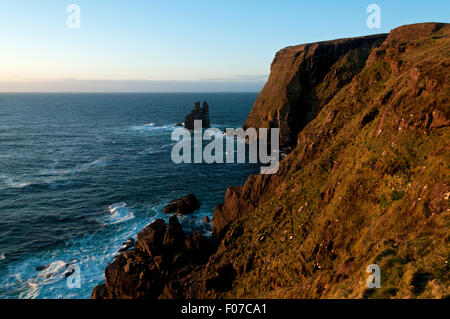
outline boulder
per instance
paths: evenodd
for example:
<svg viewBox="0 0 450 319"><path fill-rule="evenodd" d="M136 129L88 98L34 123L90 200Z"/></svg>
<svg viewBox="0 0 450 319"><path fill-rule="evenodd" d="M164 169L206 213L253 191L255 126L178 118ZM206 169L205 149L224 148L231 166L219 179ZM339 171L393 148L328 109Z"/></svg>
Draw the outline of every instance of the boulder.
<svg viewBox="0 0 450 319"><path fill-rule="evenodd" d="M163 208L163 212L170 214L168 213L186 214L190 214L192 213L199 208L200 208L200 203L194 194L190 194L185 197L172 202Z"/></svg>
<svg viewBox="0 0 450 319"><path fill-rule="evenodd" d="M154 298L160 295L164 287L164 278L160 273L152 258L143 252L134 250L129 252L127 256L121 255L115 259L113 263L107 266L105 270L105 279L106 291L103 291L106 295L111 294L117 298L127 299Z"/></svg>
<svg viewBox="0 0 450 319"><path fill-rule="evenodd" d="M194 212L196 210L200 208L200 203L194 194L190 194L188 195L177 202L177 213L180 214L190 214Z"/></svg>
<svg viewBox="0 0 450 319"><path fill-rule="evenodd" d="M164 236L166 231L166 227L164 219L158 219L146 227L138 234L136 244L135 242L135 247L151 256L154 255L158 255L164 248L163 244Z"/></svg>
<svg viewBox="0 0 450 319"><path fill-rule="evenodd" d="M96 286L93 290L91 295L91 299L109 299L113 297L108 290L105 284L103 284Z"/></svg>
<svg viewBox="0 0 450 319"><path fill-rule="evenodd" d="M172 202L164 207L163 208L163 212L167 214L174 213L177 211L177 201L172 201Z"/></svg>

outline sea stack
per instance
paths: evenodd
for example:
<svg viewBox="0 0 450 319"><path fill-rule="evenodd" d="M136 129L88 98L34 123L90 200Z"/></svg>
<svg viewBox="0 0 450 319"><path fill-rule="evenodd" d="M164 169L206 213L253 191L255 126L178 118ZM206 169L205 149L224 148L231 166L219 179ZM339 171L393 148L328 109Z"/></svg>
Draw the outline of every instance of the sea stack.
<svg viewBox="0 0 450 319"><path fill-rule="evenodd" d="M194 128L194 121L197 120L202 120L202 127L205 128L209 128L210 126L209 113L209 108L208 104L205 100L203 103L203 107L201 109L200 104L200 102L196 102L194 108L189 114L185 116L185 128L191 130L195 129Z"/></svg>

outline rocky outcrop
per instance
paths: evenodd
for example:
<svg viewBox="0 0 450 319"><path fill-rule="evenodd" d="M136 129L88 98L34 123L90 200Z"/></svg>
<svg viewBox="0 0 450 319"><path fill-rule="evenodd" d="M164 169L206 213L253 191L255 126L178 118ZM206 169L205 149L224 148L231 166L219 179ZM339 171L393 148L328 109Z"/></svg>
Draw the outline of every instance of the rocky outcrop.
<svg viewBox="0 0 450 319"><path fill-rule="evenodd" d="M163 219L159 219L149 225L140 232L138 233L137 240L135 247L139 250L144 252L150 256L153 254L159 255L164 249L163 241L166 231L166 225Z"/></svg>
<svg viewBox="0 0 450 319"><path fill-rule="evenodd" d="M205 263L214 250L214 242L204 237L198 232L186 237L176 216L170 216L168 225L160 218L146 227L138 234L135 248L115 257L114 261L105 268L105 283L96 287L92 293L92 299L108 299L112 298L125 299L155 298L162 297L176 297L181 292L180 288L174 289L179 283L179 275L192 270L195 266Z"/></svg>
<svg viewBox="0 0 450 319"><path fill-rule="evenodd" d="M168 205L163 208L163 212L168 214L172 213L183 214L190 214L194 212L196 210L200 208L200 203L194 194L190 194L185 197L174 201L173 201Z"/></svg>
<svg viewBox="0 0 450 319"><path fill-rule="evenodd" d="M194 130L194 121L197 120L202 120L202 127L205 128L210 128L209 108L208 104L205 100L203 103L203 107L201 109L200 104L200 102L196 102L194 108L189 114L185 116L184 126L185 128L190 130Z"/></svg>
<svg viewBox="0 0 450 319"><path fill-rule="evenodd" d="M218 239L222 239L229 226L232 222L246 215L254 210L259 204L264 202L267 197L276 189L277 181L276 176L266 175L252 175L247 180L243 187L231 187L227 189L224 203L217 205L214 211L212 223L213 233Z"/></svg>
<svg viewBox="0 0 450 319"><path fill-rule="evenodd" d="M177 223L173 219L171 229L161 222L142 231L133 249L118 257L105 271L106 283L94 290L93 297L118 298L360 298L442 298L450 296L448 252L449 230L450 171L448 167L450 126L449 77L450 24L428 23L397 28L388 35L330 41L286 48L276 55L268 82L259 96L244 127L281 127L282 145L292 147L275 175L251 175L244 185L227 189L224 203L216 207L213 218L213 233L219 245L215 246L197 233L183 240ZM366 269L369 264L378 264L382 270L382 288L368 290Z"/></svg>
<svg viewBox="0 0 450 319"><path fill-rule="evenodd" d="M246 127L257 126L280 127L283 143L289 144L296 140L296 147L281 163L277 174L269 176L251 176L243 186L228 189L224 203L216 208L213 218L214 234L223 241L218 251L210 260L231 261L236 272L233 286L221 296L234 297L325 298L441 298L450 295L448 276L441 275L448 270L447 256L441 253L449 234L444 221L449 218L449 170L438 164L449 156L450 92L449 72L450 58L444 52L450 51L450 24L429 23L400 27L389 34L365 38L341 40L286 48L278 53L272 65L271 74L246 123ZM369 289L364 285L366 266L374 263L379 264L385 276L382 289ZM411 251L408 247L420 244L423 249ZM327 62L320 52L329 52ZM360 42L348 51L344 47Z"/></svg>

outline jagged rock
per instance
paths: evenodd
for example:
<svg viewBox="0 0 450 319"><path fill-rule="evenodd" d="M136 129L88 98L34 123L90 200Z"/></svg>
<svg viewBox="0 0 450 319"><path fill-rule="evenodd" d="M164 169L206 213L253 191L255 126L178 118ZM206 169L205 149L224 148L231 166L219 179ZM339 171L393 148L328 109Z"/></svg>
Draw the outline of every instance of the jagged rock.
<svg viewBox="0 0 450 319"><path fill-rule="evenodd" d="M200 208L200 203L194 194L190 194L185 197L184 198L173 201L168 205L163 208L163 212L166 213L172 213L176 212L178 214L190 214L194 212L196 210Z"/></svg>
<svg viewBox="0 0 450 319"><path fill-rule="evenodd" d="M259 95L244 125L244 129L252 127L257 128L263 127L268 128L276 127L280 129L280 146L286 145L295 146L299 132L306 126L335 95L340 89L351 81L364 67L371 50L379 46L386 38L387 34L380 34L366 37L350 38L287 47L277 52L271 66L271 72L267 83Z"/></svg>
<svg viewBox="0 0 450 319"><path fill-rule="evenodd" d="M167 229L164 236L163 244L172 251L179 251L183 249L184 247L185 238L186 238L178 219L175 215L174 215L170 217Z"/></svg>
<svg viewBox="0 0 450 319"><path fill-rule="evenodd" d="M202 108L200 108L200 102L196 102L194 108L189 114L185 116L184 126L186 129L193 130L194 128L194 121L197 120L202 120L202 127L205 128L209 128L210 126L209 111L209 107L206 101L205 101Z"/></svg>
<svg viewBox="0 0 450 319"><path fill-rule="evenodd" d="M164 286L164 278L160 273L157 267L154 263L152 257L145 255L140 251L135 250L126 258L122 255L116 258L114 262L106 267L105 272L105 282L106 290L104 293L114 296L114 298L127 299L131 298L135 299L144 298L155 298L160 295Z"/></svg>
<svg viewBox="0 0 450 319"><path fill-rule="evenodd" d="M177 213L180 214L190 214L194 212L196 210L200 208L200 203L194 194L189 194L189 195L185 197L177 202Z"/></svg>
<svg viewBox="0 0 450 319"><path fill-rule="evenodd" d="M112 294L107 289L105 284L103 284L96 286L93 290L91 295L91 299L109 299L113 298Z"/></svg>
<svg viewBox="0 0 450 319"><path fill-rule="evenodd" d="M278 179L277 175L251 175L242 187L231 187L227 189L225 197L225 202L216 206L214 212L212 222L213 233L215 237L219 239L223 238L229 224L253 211L259 203L263 202L268 198L269 192L277 188Z"/></svg>
<svg viewBox="0 0 450 319"><path fill-rule="evenodd" d="M98 299L159 298L178 298L182 295L181 286L177 274L184 271L189 271L195 265L205 263L213 252L215 247L212 241L204 237L197 231L187 238L175 214L169 220L167 227L162 219L156 220L139 233L135 248L115 257L114 261L105 268L105 283L94 288L91 298Z"/></svg>
<svg viewBox="0 0 450 319"><path fill-rule="evenodd" d="M137 236L137 241L135 247L145 252L150 256L154 254L158 255L164 248L163 242L166 230L165 220L158 219L143 229Z"/></svg>

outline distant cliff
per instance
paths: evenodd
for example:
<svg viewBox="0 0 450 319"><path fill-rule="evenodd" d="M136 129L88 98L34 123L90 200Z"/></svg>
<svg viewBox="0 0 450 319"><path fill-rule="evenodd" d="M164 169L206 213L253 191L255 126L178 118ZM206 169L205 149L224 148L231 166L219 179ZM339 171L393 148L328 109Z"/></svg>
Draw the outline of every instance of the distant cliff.
<svg viewBox="0 0 450 319"><path fill-rule="evenodd" d="M449 260L450 224L450 151L450 24L426 23L400 27L385 35L339 40L289 47L278 52L272 64L269 80L260 94L244 127L280 127L282 145L293 149L281 163L277 174L250 176L244 186L228 188L224 203L216 207L213 218L214 243L197 235L186 240L175 253L170 253L171 262L160 268L164 260L146 244L155 242L155 237L138 236L138 250L107 267L107 285L100 286L92 293L95 298L159 297L164 298L222 298L227 297L260 298L441 298L450 296ZM367 265L379 264L382 276L380 289L370 289L366 287ZM165 225L159 225L159 238L163 236ZM185 256L184 262L177 262L175 255ZM193 258L199 254L209 260Z"/></svg>

